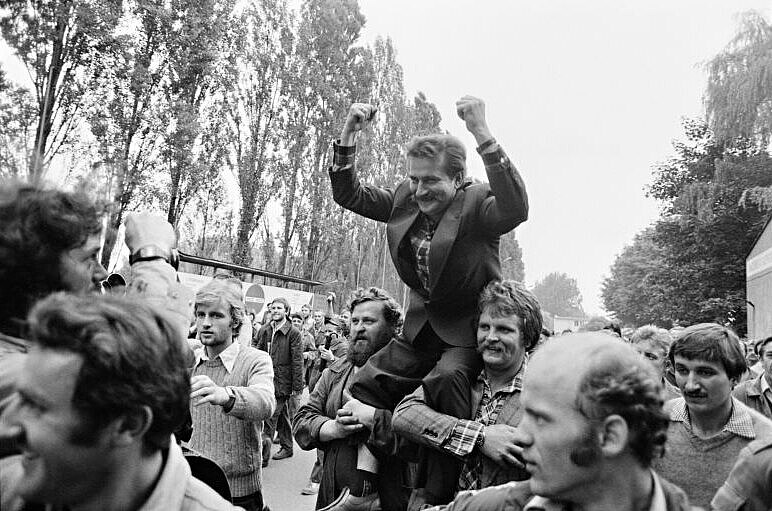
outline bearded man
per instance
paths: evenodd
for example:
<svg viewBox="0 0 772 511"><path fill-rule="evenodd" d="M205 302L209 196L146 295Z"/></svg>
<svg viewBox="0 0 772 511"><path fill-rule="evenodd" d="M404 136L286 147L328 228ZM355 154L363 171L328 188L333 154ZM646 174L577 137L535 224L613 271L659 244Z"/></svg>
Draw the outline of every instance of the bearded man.
<svg viewBox="0 0 772 511"><path fill-rule="evenodd" d="M346 357L337 360L324 371L306 404L299 409L294 421L293 433L298 444L304 449L321 448L324 452L324 465L316 504L316 508L336 509L340 506L352 506L357 509L372 509L380 505L384 510L404 508L407 498L402 492L400 461L393 455L394 437L391 428L391 410L377 409L350 398L348 391L354 376L373 354L381 349L395 337L401 325L402 317L399 305L383 290L373 287L366 290L360 288L354 295L349 308L351 312L351 326L349 346ZM379 475L357 469L359 445L365 445L379 461Z"/></svg>

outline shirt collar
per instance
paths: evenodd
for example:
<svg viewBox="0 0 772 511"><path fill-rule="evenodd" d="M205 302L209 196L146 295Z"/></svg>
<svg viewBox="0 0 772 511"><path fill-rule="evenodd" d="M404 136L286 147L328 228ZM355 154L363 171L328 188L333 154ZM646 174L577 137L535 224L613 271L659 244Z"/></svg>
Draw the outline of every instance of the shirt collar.
<svg viewBox="0 0 772 511"><path fill-rule="evenodd" d="M523 511L569 511L574 507L569 504L556 501L543 497L535 496L524 506ZM663 488L657 475L653 470L649 470L652 476L653 486L653 493L651 503L647 511L667 511L667 503Z"/></svg>
<svg viewBox="0 0 772 511"><path fill-rule="evenodd" d="M167 456L159 479L149 498L141 507L139 511L147 511L165 509L181 509L191 472L180 448L176 443L174 438L171 438Z"/></svg>
<svg viewBox="0 0 772 511"><path fill-rule="evenodd" d="M524 357L520 368L507 386L500 389L497 393L511 394L513 393L522 391L523 382L523 378L528 362L528 356L527 353ZM478 376L478 382L482 384L490 390L490 384L484 368Z"/></svg>
<svg viewBox="0 0 772 511"><path fill-rule="evenodd" d="M769 383L767 381L766 377L766 373L762 372L759 376L760 380L760 382L761 393L766 395L767 391L771 390Z"/></svg>
<svg viewBox="0 0 772 511"><path fill-rule="evenodd" d="M274 334L278 331L282 331L285 334L285 336L291 325L291 323L285 318L278 328L277 329L273 323L271 324Z"/></svg>
<svg viewBox="0 0 772 511"><path fill-rule="evenodd" d="M752 439L756 438L752 419L745 406L732 396L732 413L729 420L724 426L722 432L729 432L745 438ZM691 423L687 406L684 397L673 399L673 405L671 411L671 420L677 422L684 422L691 430Z"/></svg>
<svg viewBox="0 0 772 511"><path fill-rule="evenodd" d="M234 339L231 345L218 355L222 362L228 373L232 373L235 362L240 351L240 343ZM209 359L204 346L196 351L196 367L203 361L208 361Z"/></svg>

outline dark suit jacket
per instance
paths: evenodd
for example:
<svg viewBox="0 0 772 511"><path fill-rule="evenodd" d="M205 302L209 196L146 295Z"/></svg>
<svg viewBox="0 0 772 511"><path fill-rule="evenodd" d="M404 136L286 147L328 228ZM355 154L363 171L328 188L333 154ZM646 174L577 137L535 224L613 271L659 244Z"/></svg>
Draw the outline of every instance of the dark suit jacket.
<svg viewBox="0 0 772 511"><path fill-rule="evenodd" d="M387 223L388 245L393 262L400 277L411 289L403 330L404 335L411 343L427 321L443 341L455 346L471 346L475 344L475 321L479 293L489 281L501 278L499 254L499 238L527 219L528 203L524 184L519 174L501 149L483 157L490 184L465 181L438 224L432 239L429 257L430 290L426 296L416 272L408 231L419 216L419 208L410 190L408 180L401 181L394 189L369 186L360 183L353 164L330 170L334 201L343 207L368 218Z"/></svg>
<svg viewBox="0 0 772 511"><path fill-rule="evenodd" d="M300 331L287 320L277 332L270 346L270 355L273 363L275 395L281 397L285 397L298 392L302 392L304 384L303 377L302 343ZM264 351L268 351L267 346L273 335L273 323L269 322L260 329L255 340L253 340L253 346Z"/></svg>

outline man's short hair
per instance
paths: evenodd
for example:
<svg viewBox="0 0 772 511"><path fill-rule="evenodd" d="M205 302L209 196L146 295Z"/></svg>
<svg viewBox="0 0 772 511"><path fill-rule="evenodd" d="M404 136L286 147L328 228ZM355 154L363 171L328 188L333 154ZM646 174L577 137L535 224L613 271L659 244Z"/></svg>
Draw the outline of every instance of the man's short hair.
<svg viewBox="0 0 772 511"><path fill-rule="evenodd" d="M88 443L92 435L123 414L135 412L145 406L152 410L152 422L143 439L144 448L147 453L168 447L170 436L184 420L189 406L190 382L182 345L176 327L161 313L138 301L114 296L79 296L56 292L38 303L31 311L28 318L30 339L42 348L75 353L82 357L83 363L76 381L71 404L86 420L87 428L77 438L83 443Z"/></svg>
<svg viewBox="0 0 772 511"><path fill-rule="evenodd" d="M4 319L23 319L35 301L53 291L64 290L60 269L60 258L66 252L83 245L91 235L99 233L101 229L99 211L92 201L83 193L73 193L6 181L0 183L0 262L0 302L4 307L3 313Z"/></svg>
<svg viewBox="0 0 772 511"><path fill-rule="evenodd" d="M403 320L401 307L385 290L375 287L358 288L352 295L347 308L353 314L355 307L367 302L380 302L383 308L383 315L386 322L392 329L395 336L400 332Z"/></svg>
<svg viewBox="0 0 772 511"><path fill-rule="evenodd" d="M620 357L618 353L600 351L591 357L590 366L580 381L576 399L576 408L586 417L595 423L611 415L618 415L624 419L627 424L629 432L628 444L634 456L645 466L649 466L653 458L661 456L664 451L669 423L669 416L663 411L663 399L660 384L645 361L628 345L610 339L609 342L618 342L623 348L631 351L630 357Z"/></svg>
<svg viewBox="0 0 772 511"><path fill-rule="evenodd" d="M772 336L768 337L760 340L755 343L754 348L755 353L760 357L762 356L766 345L772 342Z"/></svg>
<svg viewBox="0 0 772 511"><path fill-rule="evenodd" d="M681 331L670 347L668 357L671 363L675 366L674 357L679 356L689 360L703 360L723 366L729 379L739 378L747 369L747 363L738 337L731 329L715 323L701 323L689 327Z"/></svg>
<svg viewBox="0 0 772 511"><path fill-rule="evenodd" d="M481 292L478 302L478 311L481 315L485 308L491 308L493 315L500 317L516 315L520 322L520 329L523 336L524 346L527 351L532 350L538 343L542 329L542 317L540 305L537 298L520 283L513 280L505 280L501 281L491 281Z"/></svg>
<svg viewBox="0 0 772 511"><path fill-rule="evenodd" d="M284 305L286 315L289 316L291 309L289 302L285 298L281 297L277 297L271 301L271 305L274 303L280 303Z"/></svg>
<svg viewBox="0 0 772 511"><path fill-rule="evenodd" d="M463 144L457 137L447 134L430 134L428 135L414 137L408 144L406 148L406 153L408 157L429 160L440 166L450 178L454 178L458 176L463 179L466 173L466 152Z"/></svg>
<svg viewBox="0 0 772 511"><path fill-rule="evenodd" d="M195 298L194 313L199 305L216 303L221 299L228 306L231 318L231 323L234 337L238 335L243 324L244 318L243 314L245 309L243 298L241 282L237 279L233 278L221 278L215 277L197 291Z"/></svg>
<svg viewBox="0 0 772 511"><path fill-rule="evenodd" d="M302 315L299 313L295 312L290 315L290 319L298 319L302 321L303 319Z"/></svg>
<svg viewBox="0 0 772 511"><path fill-rule="evenodd" d="M630 342L634 345L645 343L649 343L660 349L666 354L668 353L670 346L672 342L672 338L667 330L657 327L654 325L644 325L635 330L630 338Z"/></svg>

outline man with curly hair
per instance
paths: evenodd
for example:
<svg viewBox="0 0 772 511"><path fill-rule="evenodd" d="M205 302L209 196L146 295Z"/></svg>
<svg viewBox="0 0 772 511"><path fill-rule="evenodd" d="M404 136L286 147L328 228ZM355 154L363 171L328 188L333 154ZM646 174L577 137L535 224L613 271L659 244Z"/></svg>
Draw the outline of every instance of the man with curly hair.
<svg viewBox="0 0 772 511"><path fill-rule="evenodd" d="M16 388L3 415L10 433L17 437L22 454L20 463L4 465L0 471L0 509L17 509L26 502L24 509L160 509L174 511L230 510L236 508L190 474L191 470L172 434L183 420L189 405L190 383L183 346L179 343L176 328L158 311L138 301L124 298L70 295L57 293L38 303L30 313L28 335L31 348L22 361Z"/></svg>
<svg viewBox="0 0 772 511"><path fill-rule="evenodd" d="M668 421L664 411L660 384L645 361L633 348L619 340L599 332L565 335L548 341L531 358L525 376L521 398L524 415L517 429L521 455L531 479L459 494L446 510L533 510L566 511L572 509L614 510L683 511L690 509L687 497L681 489L668 482L651 469L652 460L661 455L665 444Z"/></svg>
<svg viewBox="0 0 772 511"><path fill-rule="evenodd" d="M401 463L394 455L394 436L391 428L392 410L377 409L350 397L348 391L354 376L374 354L378 352L398 334L402 319L400 306L384 290L374 287L356 291L350 304L351 324L349 347L345 358L338 359L323 372L307 403L298 410L292 427L296 440L302 449L320 448L325 452L316 508L339 509L376 509L379 504L386 511L404 509L407 499L402 490ZM379 461L378 474L359 469L358 462L361 446L365 446Z"/></svg>
<svg viewBox="0 0 772 511"><path fill-rule="evenodd" d="M441 462L463 464L458 482L445 489L443 502L430 502L434 504L448 503L457 490L474 490L515 480L527 479L528 475L519 459L521 448L514 442L517 438L516 428L522 417L520 396L528 355L538 343L542 327L541 309L536 297L518 282L507 280L490 282L481 294L478 307L480 312L477 329L477 350L483 358L483 369L469 391L475 408L468 417L455 417L435 411L426 401L424 390L420 387L400 403L394 411L393 424L395 432L431 449L427 454L442 453ZM423 490L416 490L411 497L411 508L417 508L427 502Z"/></svg>
<svg viewBox="0 0 772 511"><path fill-rule="evenodd" d="M28 311L36 301L55 291L66 291L81 294L97 291L107 274L100 262L102 224L98 207L84 194L13 182L0 182L0 301L3 305L3 313L0 317L0 401L11 392L27 346L23 336ZM184 344L190 313L189 306L190 292L177 282L175 268L171 265L176 245L176 236L171 225L159 217L149 214L129 214L126 219L126 243L132 255L132 273L127 293L150 303L169 316L179 331L179 343Z"/></svg>

